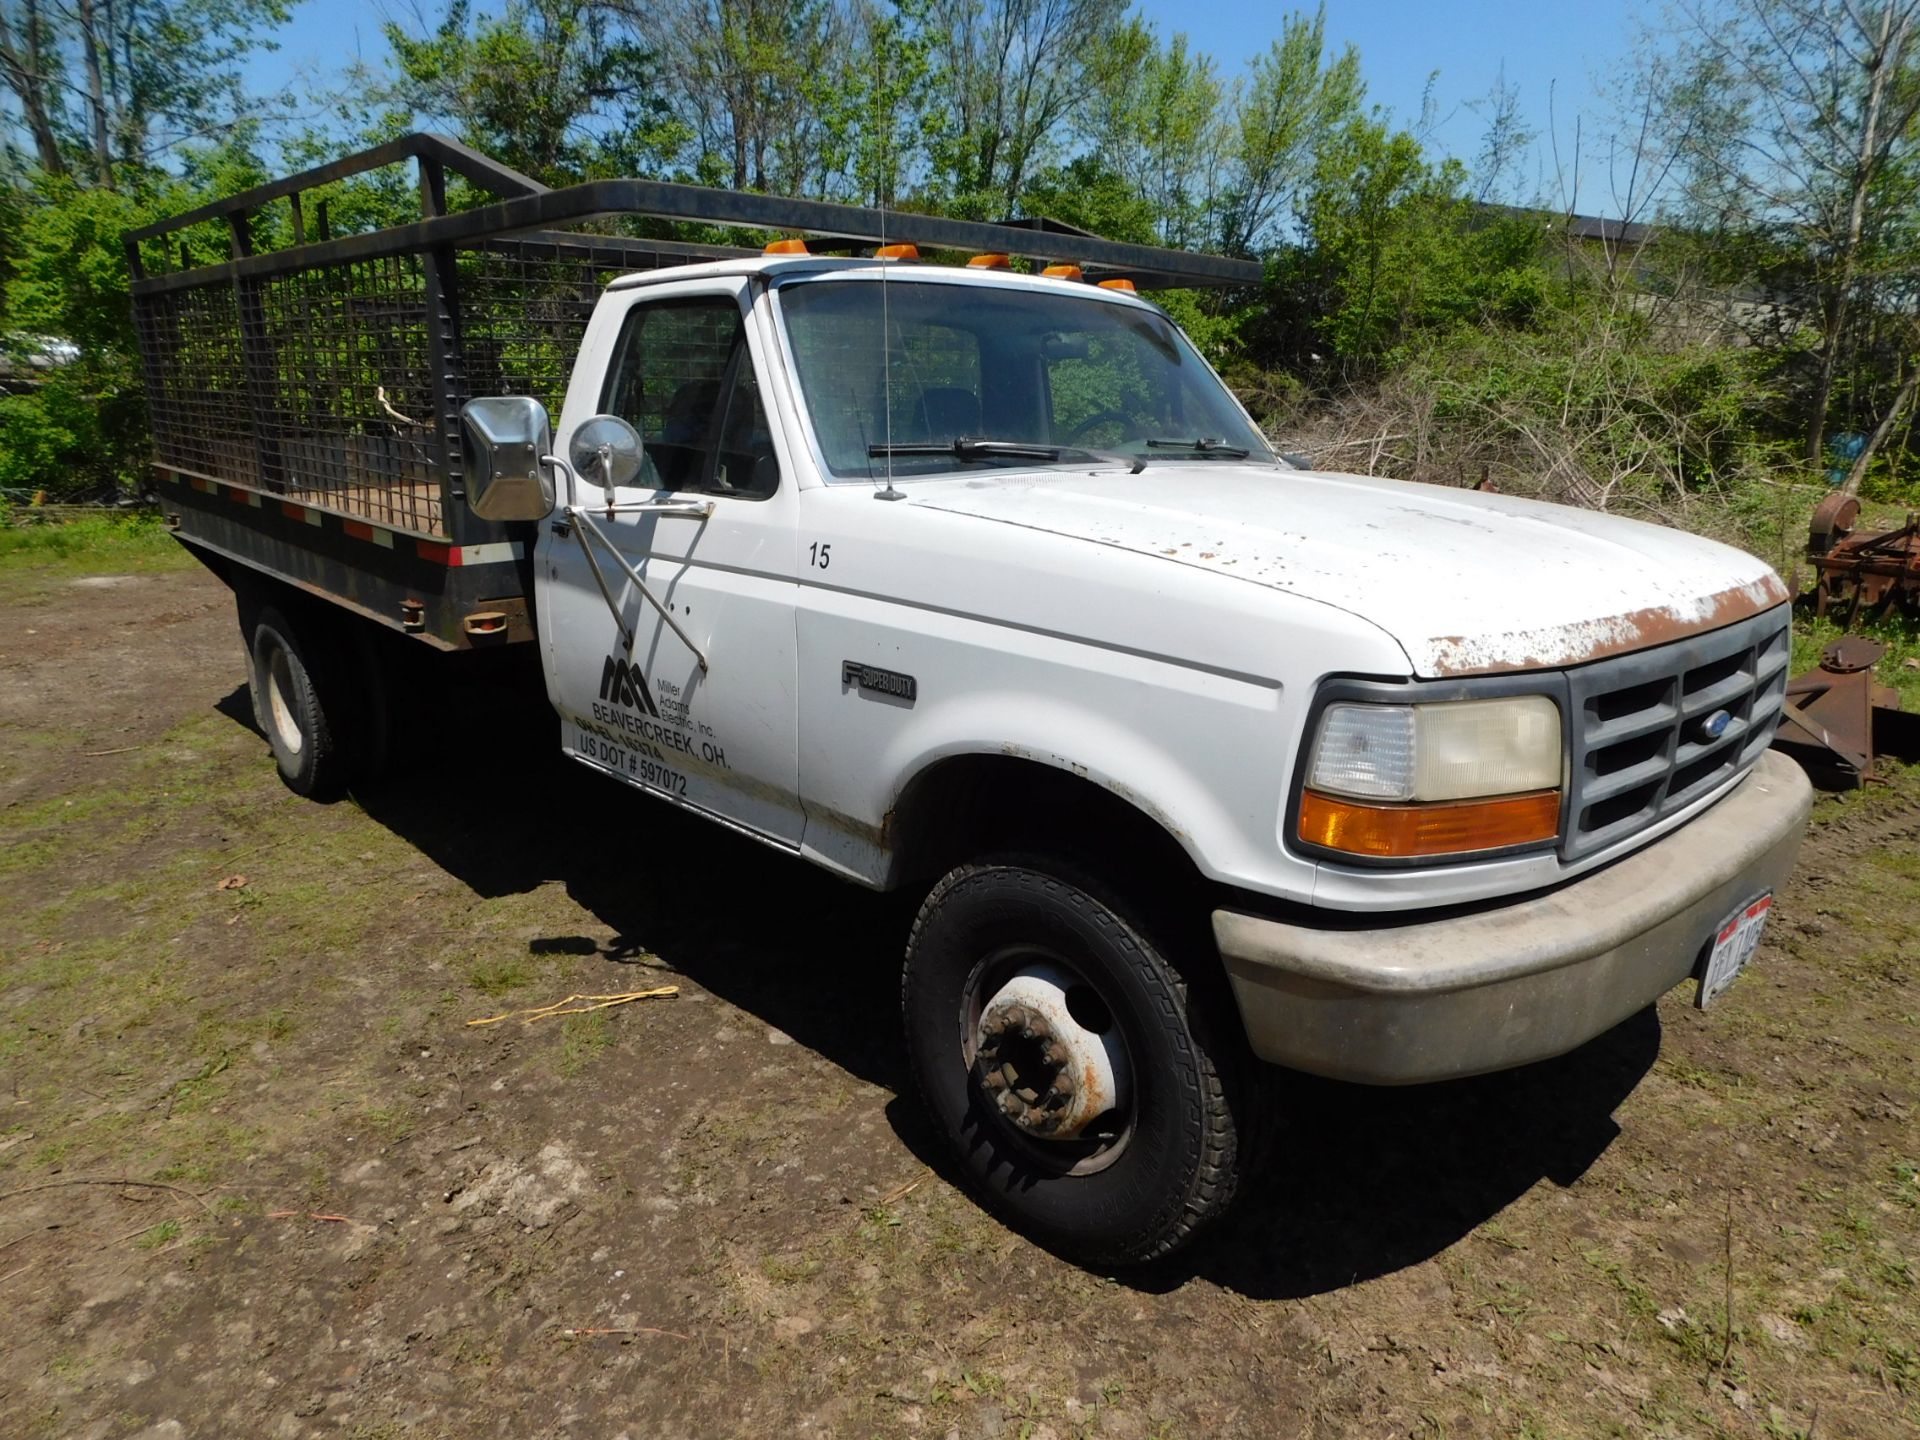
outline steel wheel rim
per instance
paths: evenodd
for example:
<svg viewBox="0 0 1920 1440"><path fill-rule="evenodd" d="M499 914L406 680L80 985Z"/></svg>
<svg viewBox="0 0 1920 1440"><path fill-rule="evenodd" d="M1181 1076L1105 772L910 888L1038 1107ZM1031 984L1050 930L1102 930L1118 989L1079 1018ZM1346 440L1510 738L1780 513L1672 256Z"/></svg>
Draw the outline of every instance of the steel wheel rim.
<svg viewBox="0 0 1920 1440"><path fill-rule="evenodd" d="M1137 1068L1131 1063L1135 1047L1128 1041L1123 1008L1079 966L1050 949L1024 944L1002 947L986 955L971 968L962 991L958 1017L963 1065L970 1104L987 1115L990 1126L1036 1168L1065 1176L1089 1176L1110 1167L1124 1154L1136 1128L1139 1108ZM1104 1008L1134 1078L1117 1107L1105 1112L1106 1123L1089 1124L1089 1133L1072 1140L1043 1140L1023 1131L985 1098L978 1070L978 1028L987 1005L1011 977L1038 966L1062 971L1093 994Z"/></svg>
<svg viewBox="0 0 1920 1440"><path fill-rule="evenodd" d="M283 747L291 754L298 755L304 747L304 737L294 711L287 698L294 688L289 655L284 647L276 645L272 647L267 669L267 682L269 721Z"/></svg>

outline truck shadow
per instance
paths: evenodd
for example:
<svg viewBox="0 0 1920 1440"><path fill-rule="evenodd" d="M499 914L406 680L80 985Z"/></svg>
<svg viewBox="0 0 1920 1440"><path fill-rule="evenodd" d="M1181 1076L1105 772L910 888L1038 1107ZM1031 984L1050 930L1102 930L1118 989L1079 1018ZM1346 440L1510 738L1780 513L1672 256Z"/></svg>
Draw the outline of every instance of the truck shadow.
<svg viewBox="0 0 1920 1440"><path fill-rule="evenodd" d="M1564 1189L1577 1183L1621 1132L1612 1115L1653 1065L1662 1041L1658 1013L1650 1007L1566 1056L1500 1074L1401 1089L1358 1086L1288 1072L1280 1075L1273 1100L1278 1128L1269 1160L1250 1178L1227 1222L1188 1253L1128 1278L1142 1289L1162 1291L1198 1276L1253 1298L1295 1298L1332 1291L1430 1260L1497 1215L1542 1180Z"/></svg>
<svg viewBox="0 0 1920 1440"><path fill-rule="evenodd" d="M885 1112L902 1144L950 1183L964 1184L912 1095L898 1025L899 961L915 902L870 893L589 773L557 754L554 722L535 692L528 711L495 712L486 726L450 725L400 783L354 797L365 811L483 898L520 894L555 880L612 935L543 935L528 943L534 954L579 956L584 970L627 966L651 957L863 1080L894 1092ZM1544 1179L1562 1187L1576 1183L1619 1133L1611 1115L1655 1062L1662 1032L1651 1007L1570 1055L1505 1074L1391 1091L1282 1073L1271 1098L1279 1129L1271 1156L1250 1179L1235 1211L1219 1229L1173 1261L1120 1275L1123 1284L1158 1293L1199 1277L1255 1298L1290 1298L1334 1290L1432 1259ZM220 707L242 724L252 724L243 691ZM580 989L619 985L614 973L582 973Z"/></svg>

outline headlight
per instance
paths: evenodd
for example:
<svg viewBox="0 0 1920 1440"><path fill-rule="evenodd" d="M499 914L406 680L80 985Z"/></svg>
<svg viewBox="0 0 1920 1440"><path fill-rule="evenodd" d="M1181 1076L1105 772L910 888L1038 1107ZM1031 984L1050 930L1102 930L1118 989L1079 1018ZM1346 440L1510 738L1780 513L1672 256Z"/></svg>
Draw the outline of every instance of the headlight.
<svg viewBox="0 0 1920 1440"><path fill-rule="evenodd" d="M1417 704L1335 703L1324 710L1312 750L1299 819L1299 838L1310 844L1361 855L1396 857L1457 854L1548 841L1558 836L1562 754L1559 707L1546 695L1502 698Z"/></svg>

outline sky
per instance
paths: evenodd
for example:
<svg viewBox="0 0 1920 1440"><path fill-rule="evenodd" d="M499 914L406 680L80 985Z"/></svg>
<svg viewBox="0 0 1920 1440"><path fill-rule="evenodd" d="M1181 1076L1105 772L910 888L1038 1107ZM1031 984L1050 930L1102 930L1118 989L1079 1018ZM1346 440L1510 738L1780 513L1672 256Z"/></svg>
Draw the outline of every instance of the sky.
<svg viewBox="0 0 1920 1440"><path fill-rule="evenodd" d="M1572 5L1562 0L1326 0L1330 44L1358 48L1371 102L1386 108L1405 126L1418 122L1431 78L1435 125L1426 137L1434 149L1472 161L1485 134L1485 99L1497 82L1515 86L1524 122L1540 136L1510 198L1564 205L1571 185L1575 118L1580 116L1584 143L1577 208L1585 213L1616 215L1621 207L1606 174L1604 136L1613 122L1606 91L1631 54L1638 5L1632 0ZM252 75L261 87L296 89L303 75L331 84L358 53L375 62L385 53L379 30L382 15L419 6L431 16L441 13L439 0L302 0L276 54L257 58ZM1311 5L1254 0L1137 0L1137 9L1165 34L1185 32L1193 46L1214 56L1224 78L1233 76L1278 36L1284 14ZM1561 165L1558 179L1548 132L1557 132Z"/></svg>

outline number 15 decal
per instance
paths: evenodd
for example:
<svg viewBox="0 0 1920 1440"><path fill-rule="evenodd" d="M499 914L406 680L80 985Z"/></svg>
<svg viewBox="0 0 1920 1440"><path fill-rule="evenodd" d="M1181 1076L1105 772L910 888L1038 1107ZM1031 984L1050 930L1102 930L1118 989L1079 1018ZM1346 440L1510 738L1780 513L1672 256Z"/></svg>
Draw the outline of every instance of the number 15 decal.
<svg viewBox="0 0 1920 1440"><path fill-rule="evenodd" d="M831 543L814 542L809 547L810 564L812 568L827 569L830 565L830 555Z"/></svg>

